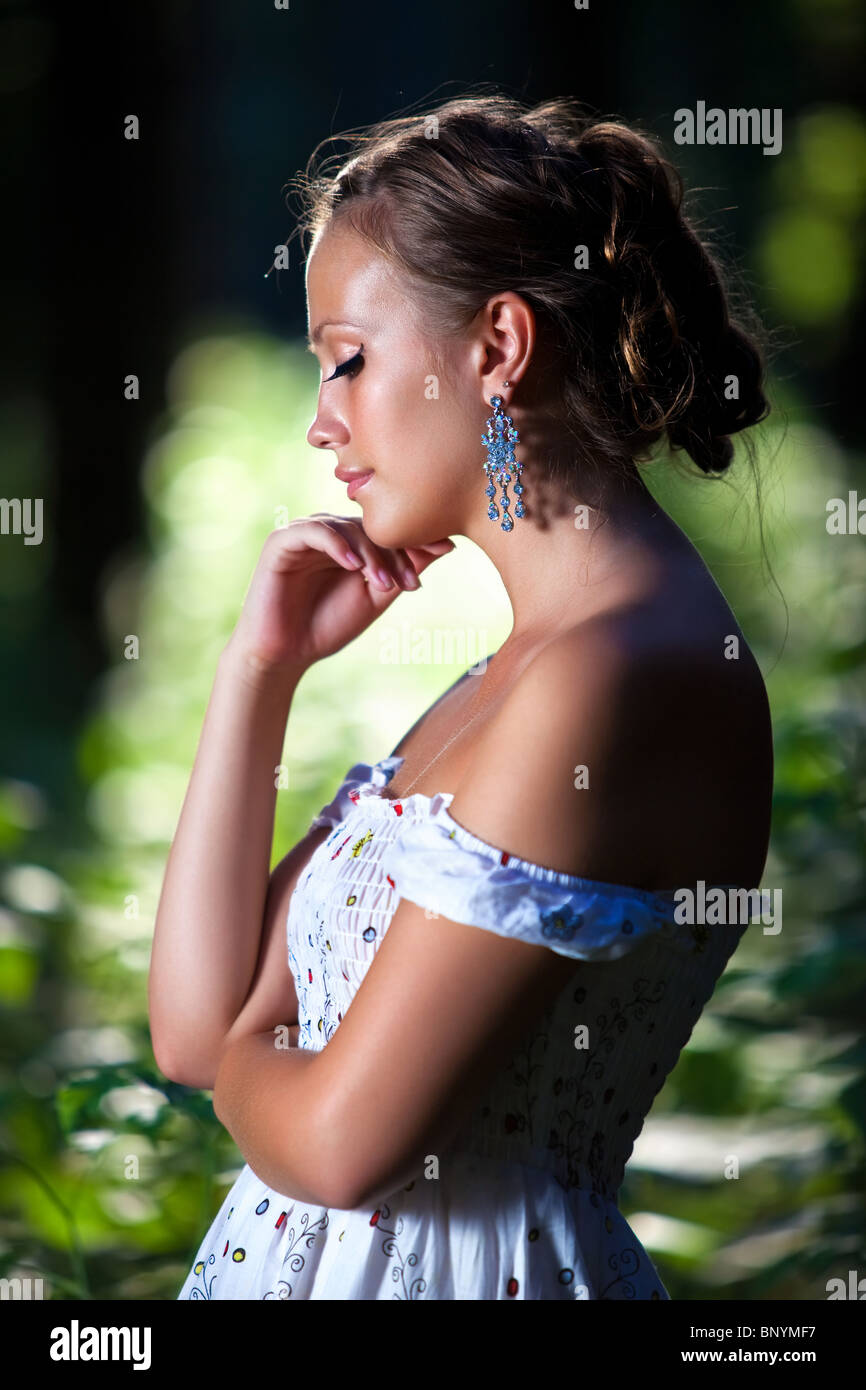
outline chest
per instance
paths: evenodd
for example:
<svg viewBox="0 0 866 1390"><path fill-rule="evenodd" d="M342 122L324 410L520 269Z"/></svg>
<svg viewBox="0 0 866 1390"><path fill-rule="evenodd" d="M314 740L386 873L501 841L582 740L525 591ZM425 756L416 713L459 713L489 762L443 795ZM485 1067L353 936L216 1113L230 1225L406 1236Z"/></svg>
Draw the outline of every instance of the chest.
<svg viewBox="0 0 866 1390"><path fill-rule="evenodd" d="M399 830L399 818L389 805L374 798L358 807L317 847L301 875L290 902L287 923L288 960L298 999L302 1046L323 1047L333 1033L366 974L392 918L399 899L380 861Z"/></svg>
<svg viewBox="0 0 866 1390"><path fill-rule="evenodd" d="M386 794L392 801L416 792L431 796L441 792L453 792L468 770L477 736L501 706L507 690L482 685L482 677L466 679L460 687L447 694L400 742L393 753L405 759L389 783Z"/></svg>

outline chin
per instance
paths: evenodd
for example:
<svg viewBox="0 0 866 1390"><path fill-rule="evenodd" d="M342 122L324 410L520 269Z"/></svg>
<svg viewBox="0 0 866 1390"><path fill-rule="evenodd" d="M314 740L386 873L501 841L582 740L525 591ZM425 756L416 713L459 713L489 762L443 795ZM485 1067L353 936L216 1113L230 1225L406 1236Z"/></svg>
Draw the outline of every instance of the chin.
<svg viewBox="0 0 866 1390"><path fill-rule="evenodd" d="M439 538L446 533L435 534L427 528L422 529L414 526L375 528L367 525L365 520L365 529L368 536L374 543L387 549L404 549L421 548Z"/></svg>
<svg viewBox="0 0 866 1390"><path fill-rule="evenodd" d="M409 524L408 520L393 516L389 517L383 516L381 510L374 506L363 508L363 518L364 530L373 543L387 549L395 549L419 543L412 539L407 540L407 536L416 529Z"/></svg>
<svg viewBox="0 0 866 1390"><path fill-rule="evenodd" d="M438 516L438 507L432 505L426 513L416 506L411 512L398 508L388 508L381 497L375 497L371 494L362 505L364 530L373 543L388 549L420 548L452 534L448 527L453 524L453 516L447 520ZM363 489L357 500L360 505L364 496Z"/></svg>

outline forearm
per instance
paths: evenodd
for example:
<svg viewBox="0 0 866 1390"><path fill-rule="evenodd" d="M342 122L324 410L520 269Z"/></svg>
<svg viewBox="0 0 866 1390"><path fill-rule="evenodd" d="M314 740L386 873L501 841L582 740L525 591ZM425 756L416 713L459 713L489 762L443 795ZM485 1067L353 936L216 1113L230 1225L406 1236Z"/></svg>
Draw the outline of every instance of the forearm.
<svg viewBox="0 0 866 1390"><path fill-rule="evenodd" d="M259 951L268 886L276 799L276 774L293 696L302 673L259 679L229 644L221 654L187 791L168 859L157 913L149 978L149 1015L154 1049L160 1064L173 1070L179 1065L195 1067L195 1059L216 1057L247 996Z"/></svg>
<svg viewBox="0 0 866 1390"><path fill-rule="evenodd" d="M278 1045L280 1033L264 1032L240 1037L224 1048L216 1077L213 1094L214 1113L231 1134L249 1166L264 1183L289 1198L323 1206L338 1205L329 1175L331 1166L326 1154L322 1099L317 1093L316 1052Z"/></svg>

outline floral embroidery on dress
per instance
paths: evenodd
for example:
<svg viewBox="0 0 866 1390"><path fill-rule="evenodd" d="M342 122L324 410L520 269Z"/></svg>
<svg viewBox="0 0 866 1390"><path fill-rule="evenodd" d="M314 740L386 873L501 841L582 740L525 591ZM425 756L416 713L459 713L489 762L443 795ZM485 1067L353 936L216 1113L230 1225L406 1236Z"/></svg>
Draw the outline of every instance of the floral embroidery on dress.
<svg viewBox="0 0 866 1390"><path fill-rule="evenodd" d="M563 908L541 914L542 934L547 939L557 939L563 941L569 941L573 939L576 930L582 925L583 914L577 911L567 904Z"/></svg>
<svg viewBox="0 0 866 1390"><path fill-rule="evenodd" d="M626 1033L632 1020L643 1021L649 1009L656 1007L664 999L666 982L660 979L648 994L649 982L639 977L632 984L634 998L622 1006L617 995L607 1000L610 1013L598 1014L595 1021L598 1032L596 1045L586 1053L583 1066L565 1081L560 1077L554 1083L554 1093L558 1095L561 1088L574 1093L573 1105L560 1107L556 1118L566 1129L551 1128L548 1145L551 1150L565 1159L568 1168L564 1187L581 1186L580 1166L584 1163L599 1191L607 1196L609 1183L605 1162L606 1143L604 1130L597 1128L589 1135L587 1121L579 1112L592 1112L597 1104L598 1084L603 1080L608 1060L616 1048L616 1039ZM615 1088L607 1088L602 1099L602 1105L607 1106L615 1095ZM617 1117L617 1126L623 1126L629 1118L627 1108Z"/></svg>
<svg viewBox="0 0 866 1390"><path fill-rule="evenodd" d="M205 1273L206 1267L216 1262L216 1255L212 1251L206 1261L198 1259L193 1268L194 1277L202 1279L202 1288L193 1287L187 1297L191 1300L211 1299L214 1280L218 1277L214 1274L208 1284Z"/></svg>
<svg viewBox="0 0 866 1390"><path fill-rule="evenodd" d="M520 1114L519 1118L528 1131L530 1144L535 1144L532 1116L533 1107L538 1098L538 1091L530 1089L536 1084L532 1081L536 1072L543 1071L542 1060L534 1060L533 1054L537 1053L542 1059L548 1047L549 1036L546 1031L539 1031L533 1035L520 1052L516 1054L509 1064L509 1073L515 1085L523 1088L525 1099L525 1113ZM512 1133L518 1126L518 1122L512 1114L504 1117L505 1133Z"/></svg>
<svg viewBox="0 0 866 1390"><path fill-rule="evenodd" d="M608 1299L610 1291L615 1285L620 1285L620 1291L623 1297L630 1299L635 1297L635 1286L632 1281L640 1265L640 1258L635 1249L630 1247L610 1256L608 1262L610 1267L615 1273L615 1277L602 1288L599 1294L599 1299Z"/></svg>
<svg viewBox="0 0 866 1390"><path fill-rule="evenodd" d="M300 1227L296 1234L294 1227L288 1230L287 1235L289 1247L282 1259L282 1269L288 1265L291 1273L298 1274L304 1269L305 1256L294 1248L302 1242L308 1249L314 1244L317 1234L326 1230L329 1224L329 1216L327 1211L316 1221L311 1224L309 1213L305 1210L300 1217ZM292 1297L294 1289L292 1283L284 1276L277 1280L275 1289L268 1290L263 1296L263 1301L271 1298L288 1299Z"/></svg>
<svg viewBox="0 0 866 1390"><path fill-rule="evenodd" d="M383 1218L388 1219L392 1213L390 1207L384 1203L373 1213L369 1224L387 1235L381 1247L387 1258L395 1257L397 1262L391 1270L392 1281L400 1284L402 1292L392 1293L392 1300L406 1301L417 1299L427 1288L427 1281L419 1276L407 1285L406 1278L407 1265L411 1270L418 1262L418 1255L414 1252L409 1253L404 1259L400 1254L397 1241L403 1232L405 1223L402 1216L398 1218L395 1228L389 1231L382 1224Z"/></svg>

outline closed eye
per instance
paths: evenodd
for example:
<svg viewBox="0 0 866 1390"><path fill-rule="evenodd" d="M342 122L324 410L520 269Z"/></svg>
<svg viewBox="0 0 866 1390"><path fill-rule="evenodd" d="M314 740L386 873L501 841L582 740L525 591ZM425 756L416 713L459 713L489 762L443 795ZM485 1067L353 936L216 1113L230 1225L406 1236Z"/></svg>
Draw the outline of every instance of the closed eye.
<svg viewBox="0 0 866 1390"><path fill-rule="evenodd" d="M351 358L338 365L333 374L325 380L331 381L344 375L355 376L363 365L363 356L361 350Z"/></svg>

